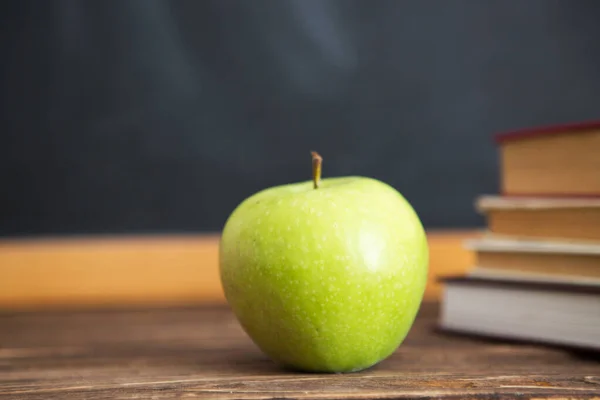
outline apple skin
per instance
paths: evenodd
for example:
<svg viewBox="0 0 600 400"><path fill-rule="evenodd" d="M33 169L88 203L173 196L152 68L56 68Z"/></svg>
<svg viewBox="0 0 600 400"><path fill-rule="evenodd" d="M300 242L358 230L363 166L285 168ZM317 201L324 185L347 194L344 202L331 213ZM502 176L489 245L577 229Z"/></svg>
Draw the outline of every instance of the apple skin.
<svg viewBox="0 0 600 400"><path fill-rule="evenodd" d="M404 340L412 325L421 303L426 285L429 256L426 236L420 220L412 207L398 191L381 181L364 177L337 177L322 180L319 188L314 189L312 180L265 189L251 196L238 205L226 222L220 242L220 277L227 301L243 329L258 347L275 362L290 369L309 372L340 373L361 371L378 363L392 354Z"/></svg>

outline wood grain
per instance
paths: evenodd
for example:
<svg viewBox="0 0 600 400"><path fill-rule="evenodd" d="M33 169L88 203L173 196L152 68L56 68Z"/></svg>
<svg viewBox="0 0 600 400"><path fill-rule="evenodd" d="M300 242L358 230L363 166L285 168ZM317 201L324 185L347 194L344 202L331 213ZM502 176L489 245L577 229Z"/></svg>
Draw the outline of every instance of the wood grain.
<svg viewBox="0 0 600 400"><path fill-rule="evenodd" d="M26 400L55 398L65 399L169 399L184 398L237 399L392 399L410 398L433 399L600 398L600 356L563 350L444 335L434 330L438 309L434 304L425 304L407 339L395 354L380 364L363 372L343 375L307 374L281 369L263 355L243 332L228 309L223 306L152 310L140 309L124 311L3 313L0 317L0 399Z"/></svg>
<svg viewBox="0 0 600 400"><path fill-rule="evenodd" d="M0 241L0 309L34 309L64 307L116 307L134 305L168 306L181 304L224 303L218 272L218 235L189 236L125 237L10 240ZM439 297L440 290L436 278L441 274L451 274L463 272L472 265L473 255L463 248L463 240L478 236L478 231L433 231L428 234L430 250L430 280L426 295L427 300Z"/></svg>

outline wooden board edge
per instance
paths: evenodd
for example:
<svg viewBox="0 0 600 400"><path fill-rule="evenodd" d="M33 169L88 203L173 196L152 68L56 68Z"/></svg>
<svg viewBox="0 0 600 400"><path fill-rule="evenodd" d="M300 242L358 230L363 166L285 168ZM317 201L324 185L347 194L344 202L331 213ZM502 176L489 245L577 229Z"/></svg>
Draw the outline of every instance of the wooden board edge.
<svg viewBox="0 0 600 400"><path fill-rule="evenodd" d="M0 242L0 310L31 310L61 308L98 308L211 304L224 304L225 300L221 286L218 268L218 251L219 235L206 235L100 238L43 239L5 240ZM464 240L479 236L480 232L476 230L430 231L428 237L430 252L429 280L424 301L434 301L439 297L440 289L436 278L441 274L465 272L473 262L473 256L463 245Z"/></svg>

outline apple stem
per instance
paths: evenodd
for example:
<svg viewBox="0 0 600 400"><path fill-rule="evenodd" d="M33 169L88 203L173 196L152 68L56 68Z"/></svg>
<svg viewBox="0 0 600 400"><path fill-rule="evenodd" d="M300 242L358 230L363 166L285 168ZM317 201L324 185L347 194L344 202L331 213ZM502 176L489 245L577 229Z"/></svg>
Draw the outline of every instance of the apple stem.
<svg viewBox="0 0 600 400"><path fill-rule="evenodd" d="M313 151L311 152L312 158L312 164L313 184L313 188L316 189L319 187L320 182L321 178L322 164L322 158L317 152Z"/></svg>

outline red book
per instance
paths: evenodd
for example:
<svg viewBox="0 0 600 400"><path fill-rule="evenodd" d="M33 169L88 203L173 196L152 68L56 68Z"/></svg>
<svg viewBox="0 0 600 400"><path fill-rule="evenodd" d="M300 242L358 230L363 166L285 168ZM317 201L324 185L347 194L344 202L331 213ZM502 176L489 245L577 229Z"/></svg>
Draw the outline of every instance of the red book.
<svg viewBox="0 0 600 400"><path fill-rule="evenodd" d="M500 151L501 173L501 190L504 195L513 196L531 196L560 197L571 196L600 197L600 121L591 121L572 124L526 129L498 134L495 138Z"/></svg>

